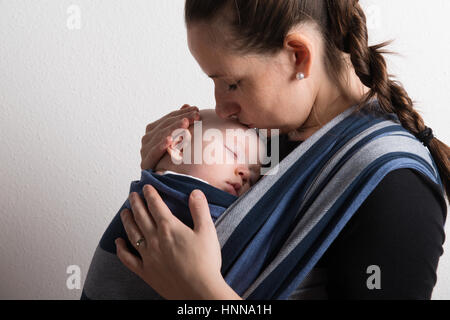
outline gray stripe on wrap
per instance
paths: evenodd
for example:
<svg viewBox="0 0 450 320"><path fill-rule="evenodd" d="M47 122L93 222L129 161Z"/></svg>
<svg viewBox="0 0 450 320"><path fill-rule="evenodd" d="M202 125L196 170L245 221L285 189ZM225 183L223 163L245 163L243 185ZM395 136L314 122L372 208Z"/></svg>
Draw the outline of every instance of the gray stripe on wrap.
<svg viewBox="0 0 450 320"><path fill-rule="evenodd" d="M336 201L362 171L375 160L384 155L394 152L407 152L419 155L431 165L431 160L429 150L418 141L414 141L409 136L384 136L370 142L353 155L336 174L330 182L324 188L299 222L277 255L273 260L253 283L243 295L244 299L248 297L264 280L291 252L297 246L332 206Z"/></svg>
<svg viewBox="0 0 450 320"><path fill-rule="evenodd" d="M117 256L104 250L99 246L97 246L84 284L84 288L85 293L89 299L98 300L160 300L164 299L159 295L146 283L140 278L124 266Z"/></svg>

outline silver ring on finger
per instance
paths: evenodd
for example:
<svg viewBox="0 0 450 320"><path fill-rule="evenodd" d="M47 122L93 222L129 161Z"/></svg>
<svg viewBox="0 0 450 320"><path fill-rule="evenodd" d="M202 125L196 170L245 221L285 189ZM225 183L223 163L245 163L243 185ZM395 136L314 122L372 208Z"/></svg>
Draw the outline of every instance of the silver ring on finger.
<svg viewBox="0 0 450 320"><path fill-rule="evenodd" d="M142 236L140 239L136 241L136 247L137 247L139 248L145 240L144 236L143 238Z"/></svg>

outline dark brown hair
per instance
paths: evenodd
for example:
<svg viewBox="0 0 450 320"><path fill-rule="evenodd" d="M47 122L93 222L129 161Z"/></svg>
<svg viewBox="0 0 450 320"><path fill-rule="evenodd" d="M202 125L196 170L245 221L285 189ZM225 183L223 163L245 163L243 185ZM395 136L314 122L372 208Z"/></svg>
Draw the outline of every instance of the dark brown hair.
<svg viewBox="0 0 450 320"><path fill-rule="evenodd" d="M371 89L358 105L357 110L360 110L376 97L383 112L397 114L402 126L418 137L426 128L424 121L420 115L414 108L414 104L400 82L393 80L387 72L387 65L383 54L392 53L381 49L390 44L392 40L371 46L368 45L368 33L365 13L357 0L185 0L185 21L187 25L196 22L213 22L219 19L226 22L231 31L233 42L225 44L237 53L273 54L281 50L284 45L285 38L293 26L310 21L319 30L324 42L324 62L330 76L338 85L343 95L347 94L342 76L346 67L344 59L339 59L343 52L348 53L356 73L364 85ZM447 196L450 197L450 150L448 146L434 137L428 145L428 147L438 168Z"/></svg>

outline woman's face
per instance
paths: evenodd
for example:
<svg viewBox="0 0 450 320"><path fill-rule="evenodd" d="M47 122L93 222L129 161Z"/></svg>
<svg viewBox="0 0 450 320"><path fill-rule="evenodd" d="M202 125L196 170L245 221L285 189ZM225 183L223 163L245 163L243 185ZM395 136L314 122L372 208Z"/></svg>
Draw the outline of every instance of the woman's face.
<svg viewBox="0 0 450 320"><path fill-rule="evenodd" d="M224 39L224 34L214 34L214 28L205 23L196 23L188 27L188 45L191 52L204 72L214 81L215 87L216 111L219 117L224 118L236 117L242 124L261 129L280 129L280 133L286 133L302 126L310 115L315 98L314 88L312 82L299 81L295 78L299 68L299 61L294 51L284 50L273 56L252 55L242 56L234 54L222 46L217 39Z"/></svg>

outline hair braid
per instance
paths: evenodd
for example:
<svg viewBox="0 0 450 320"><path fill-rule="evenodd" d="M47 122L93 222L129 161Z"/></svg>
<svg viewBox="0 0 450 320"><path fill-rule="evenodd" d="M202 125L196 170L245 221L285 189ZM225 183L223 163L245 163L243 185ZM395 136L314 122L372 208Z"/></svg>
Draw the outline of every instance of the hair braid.
<svg viewBox="0 0 450 320"><path fill-rule="evenodd" d="M350 58L356 73L364 85L371 89L367 96L360 103L357 109L360 109L376 96L383 112L397 114L402 126L417 137L427 128L422 117L414 108L414 103L400 82L391 79L387 71L387 65L383 53L394 53L380 49L390 44L392 40L372 46L368 46L368 34L365 14L357 0L327 0L329 8L342 13L334 15L331 28L338 26L335 30L342 35L334 39L337 46L343 51L350 54ZM431 153L439 169L447 196L450 196L450 150L448 146L434 137L428 146Z"/></svg>

